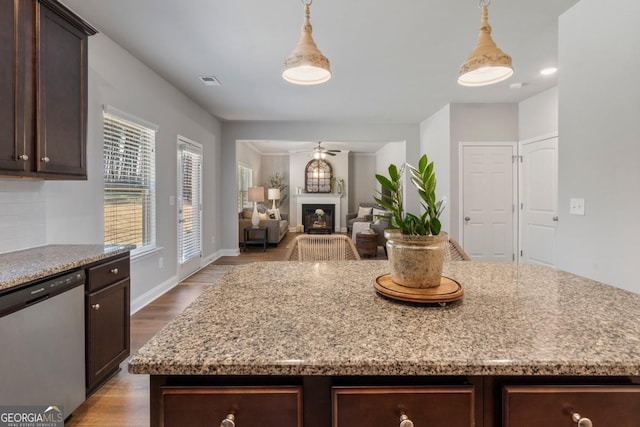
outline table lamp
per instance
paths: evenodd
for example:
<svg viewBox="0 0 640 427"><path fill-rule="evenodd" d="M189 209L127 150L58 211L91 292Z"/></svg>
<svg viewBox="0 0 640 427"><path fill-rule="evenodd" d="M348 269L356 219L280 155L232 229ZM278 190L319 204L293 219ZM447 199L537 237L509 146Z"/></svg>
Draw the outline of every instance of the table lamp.
<svg viewBox="0 0 640 427"><path fill-rule="evenodd" d="M273 201L272 208L273 211L277 210L276 209L276 200L280 200L280 189L278 188L269 188L268 191L268 199Z"/></svg>
<svg viewBox="0 0 640 427"><path fill-rule="evenodd" d="M258 228L260 220L259 214L257 210L257 202L261 202L264 201L264 187L250 187L248 190L248 200L254 203L254 208L252 218L252 222L253 228Z"/></svg>

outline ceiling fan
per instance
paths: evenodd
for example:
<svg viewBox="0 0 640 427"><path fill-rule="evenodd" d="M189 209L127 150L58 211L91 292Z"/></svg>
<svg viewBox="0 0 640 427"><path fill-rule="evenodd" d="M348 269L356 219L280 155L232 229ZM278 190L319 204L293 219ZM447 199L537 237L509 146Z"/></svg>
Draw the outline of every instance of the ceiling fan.
<svg viewBox="0 0 640 427"><path fill-rule="evenodd" d="M338 153L342 151L338 150L329 150L321 146L321 141L318 141L318 143L317 147L314 147L312 153L315 159L324 158L328 155L333 156L337 155L334 153Z"/></svg>

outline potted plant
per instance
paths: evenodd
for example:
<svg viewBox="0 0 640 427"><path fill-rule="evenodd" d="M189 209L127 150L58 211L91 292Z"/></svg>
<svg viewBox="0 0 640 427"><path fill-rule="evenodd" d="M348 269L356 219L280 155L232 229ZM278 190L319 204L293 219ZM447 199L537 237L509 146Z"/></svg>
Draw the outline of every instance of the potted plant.
<svg viewBox="0 0 640 427"><path fill-rule="evenodd" d="M389 177L376 173L376 178L382 188L374 198L377 203L389 212L391 226L385 230L387 251L390 264L392 281L400 285L417 288L427 288L439 286L444 262L444 255L448 238L447 234L442 232L439 218L444 208L443 200L436 201L436 180L433 162L429 162L428 157L424 154L419 160L417 168L405 163L400 169L392 163L388 168ZM404 212L402 178L406 168L410 174L410 181L420 197L424 212L420 215Z"/></svg>

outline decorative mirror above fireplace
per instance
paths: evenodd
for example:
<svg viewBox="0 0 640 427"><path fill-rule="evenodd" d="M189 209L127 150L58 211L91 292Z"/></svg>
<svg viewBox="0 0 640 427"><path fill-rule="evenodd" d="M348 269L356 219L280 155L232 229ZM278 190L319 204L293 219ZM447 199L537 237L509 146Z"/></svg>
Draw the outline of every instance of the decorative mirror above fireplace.
<svg viewBox="0 0 640 427"><path fill-rule="evenodd" d="M308 193L331 193L331 179L333 175L332 167L325 159L314 159L307 163L305 170L305 191Z"/></svg>

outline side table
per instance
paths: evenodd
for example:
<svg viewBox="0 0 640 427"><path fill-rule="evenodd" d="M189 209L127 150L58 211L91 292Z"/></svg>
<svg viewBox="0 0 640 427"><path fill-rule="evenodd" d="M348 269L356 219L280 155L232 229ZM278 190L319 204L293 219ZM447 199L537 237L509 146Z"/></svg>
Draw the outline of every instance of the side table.
<svg viewBox="0 0 640 427"><path fill-rule="evenodd" d="M377 233L370 233L360 232L356 234L356 241L355 245L361 257L377 257Z"/></svg>
<svg viewBox="0 0 640 427"><path fill-rule="evenodd" d="M263 245L263 251L266 251L268 239L268 229L265 227L260 227L256 228L250 227L246 227L244 230L244 239L243 248L246 253L248 243L249 244L259 244Z"/></svg>

